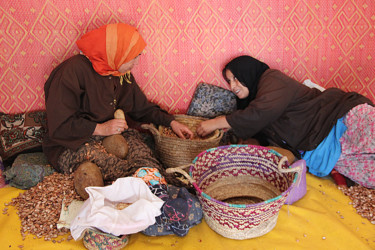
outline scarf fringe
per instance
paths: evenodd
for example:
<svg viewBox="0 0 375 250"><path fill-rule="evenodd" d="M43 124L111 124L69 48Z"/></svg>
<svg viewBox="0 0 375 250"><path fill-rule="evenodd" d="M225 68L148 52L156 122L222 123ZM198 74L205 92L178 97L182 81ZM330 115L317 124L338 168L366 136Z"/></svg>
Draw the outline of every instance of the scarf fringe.
<svg viewBox="0 0 375 250"><path fill-rule="evenodd" d="M130 72L126 72L125 74L120 76L120 85L122 85L124 80L129 84L130 84L132 83L130 79L131 79L131 74Z"/></svg>

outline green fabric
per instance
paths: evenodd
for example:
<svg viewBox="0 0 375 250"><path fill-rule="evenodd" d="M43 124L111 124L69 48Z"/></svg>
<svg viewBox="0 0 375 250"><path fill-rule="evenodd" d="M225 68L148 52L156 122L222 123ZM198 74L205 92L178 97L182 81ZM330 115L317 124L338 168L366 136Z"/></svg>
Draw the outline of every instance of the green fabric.
<svg viewBox="0 0 375 250"><path fill-rule="evenodd" d="M10 169L4 172L5 178L9 183L9 185L20 189L28 189L38 184L44 177L49 175L53 173L54 169L49 165L46 158L43 153L40 152L36 153L21 154L17 156Z"/></svg>

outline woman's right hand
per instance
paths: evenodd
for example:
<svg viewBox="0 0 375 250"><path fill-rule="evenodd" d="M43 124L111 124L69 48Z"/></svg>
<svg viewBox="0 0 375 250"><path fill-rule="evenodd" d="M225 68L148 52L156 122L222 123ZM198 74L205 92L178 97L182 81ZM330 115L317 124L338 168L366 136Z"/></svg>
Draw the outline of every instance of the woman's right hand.
<svg viewBox="0 0 375 250"><path fill-rule="evenodd" d="M107 136L117 134L121 134L124 130L128 129L128 126L126 120L122 119L112 119L100 124L99 123L97 124L95 129L93 135Z"/></svg>
<svg viewBox="0 0 375 250"><path fill-rule="evenodd" d="M208 135L217 129L225 129L230 128L230 126L225 117L226 116L221 116L210 120L202 121L198 126L196 130L196 133L201 137Z"/></svg>

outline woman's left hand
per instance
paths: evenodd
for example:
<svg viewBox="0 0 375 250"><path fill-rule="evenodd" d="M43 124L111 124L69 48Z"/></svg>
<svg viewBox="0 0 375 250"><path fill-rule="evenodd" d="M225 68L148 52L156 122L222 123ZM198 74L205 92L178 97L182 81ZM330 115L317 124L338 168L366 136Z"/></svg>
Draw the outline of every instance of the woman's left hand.
<svg viewBox="0 0 375 250"><path fill-rule="evenodd" d="M176 121L177 120L173 120L170 124L171 127L174 132L181 138L188 139L192 139L194 135L192 131L185 125Z"/></svg>

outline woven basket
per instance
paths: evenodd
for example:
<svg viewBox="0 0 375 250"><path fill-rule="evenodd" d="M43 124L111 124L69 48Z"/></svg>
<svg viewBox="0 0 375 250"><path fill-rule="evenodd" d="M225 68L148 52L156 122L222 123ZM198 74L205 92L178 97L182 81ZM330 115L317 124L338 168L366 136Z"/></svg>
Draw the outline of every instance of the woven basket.
<svg viewBox="0 0 375 250"><path fill-rule="evenodd" d="M184 165L190 164L195 157L200 153L205 150L216 147L218 146L223 135L223 130L218 130L214 131L209 137L203 139L197 140L184 139L177 137L173 137L165 135L163 133L164 126L159 126L158 130L153 124L143 124L142 128L150 130L154 137L155 141L155 145L156 151L165 167L168 168L178 167ZM200 122L206 120L205 118L183 115L175 115L175 120L187 126L195 135L196 129Z"/></svg>
<svg viewBox="0 0 375 250"><path fill-rule="evenodd" d="M184 175L193 185L201 202L206 222L214 231L225 237L233 239L247 239L261 236L272 230L276 224L279 211L284 203L288 195L294 186L298 184L303 167L297 166L290 169L286 156L282 158L280 154L271 149L259 146L249 145L230 145L210 149L198 155L190 166L189 175L181 167L166 170L170 172L178 172ZM235 200L237 204L227 203Z"/></svg>
<svg viewBox="0 0 375 250"><path fill-rule="evenodd" d="M125 235L121 237L118 237L114 235L105 233L94 229L87 229L84 234L83 239L83 243L86 248L90 250L117 250L122 249L128 244L129 240L129 235Z"/></svg>

